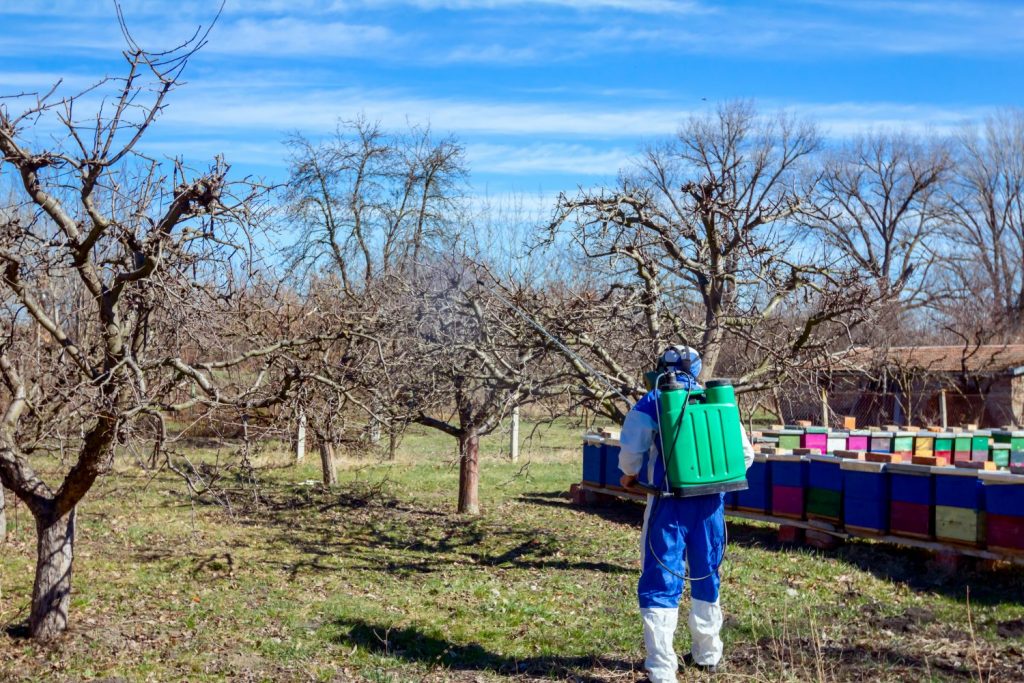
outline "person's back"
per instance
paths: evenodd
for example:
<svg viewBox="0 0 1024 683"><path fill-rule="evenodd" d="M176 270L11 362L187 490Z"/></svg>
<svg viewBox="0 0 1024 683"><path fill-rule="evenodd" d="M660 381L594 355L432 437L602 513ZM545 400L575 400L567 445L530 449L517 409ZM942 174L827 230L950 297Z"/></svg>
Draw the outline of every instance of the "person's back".
<svg viewBox="0 0 1024 683"><path fill-rule="evenodd" d="M689 620L692 644L689 661L702 668L716 668L722 656L722 644L719 634L723 622L719 602L719 569L725 546L724 494L714 494L686 498L649 495L641 539L641 575L638 585L638 599L641 612L647 656L645 664L650 680L656 683L675 681L678 664L673 645L680 601L686 577L690 579L692 601ZM658 400L659 390L655 388L641 399L628 413L621 432L619 467L625 473L620 483L627 489L639 483L665 491L666 476L659 438ZM660 369L675 373L675 380L698 390L697 378L701 369L700 354L688 347L675 346L665 351L659 362ZM744 432L743 441L747 468L753 460L753 451ZM642 468L646 456L648 467Z"/></svg>

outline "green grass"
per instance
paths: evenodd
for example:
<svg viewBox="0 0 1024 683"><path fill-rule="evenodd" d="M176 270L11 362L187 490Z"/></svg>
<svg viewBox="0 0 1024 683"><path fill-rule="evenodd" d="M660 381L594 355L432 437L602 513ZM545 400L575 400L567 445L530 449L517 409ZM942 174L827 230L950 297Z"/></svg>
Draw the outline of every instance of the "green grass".
<svg viewBox="0 0 1024 683"><path fill-rule="evenodd" d="M245 489L234 493L231 509L191 502L182 483L164 472L155 477L124 464L94 490L80 508L71 629L66 637L51 647L0 633L0 681L104 679L219 681L476 681L523 680L634 681L640 676L633 668L643 655L635 597L640 506L626 503L583 509L570 505L564 493L579 478L578 427L562 422L538 430L516 465L503 460L508 435L498 434L483 440L481 516L469 519L453 514L457 479L452 438L417 430L404 439L396 462L382 462L378 453L344 460L339 488L328 493L306 482L320 479L315 456L296 468L280 453L261 457L259 505ZM940 573L923 553L858 541L826 553L779 545L770 526L733 523L722 588L728 680L1024 680L1024 577L1009 567L973 568L951 577ZM8 513L14 529L0 556L0 623L16 626L26 618L35 539L24 508ZM682 653L688 645L684 618L676 641ZM964 598L971 589L970 623Z"/></svg>

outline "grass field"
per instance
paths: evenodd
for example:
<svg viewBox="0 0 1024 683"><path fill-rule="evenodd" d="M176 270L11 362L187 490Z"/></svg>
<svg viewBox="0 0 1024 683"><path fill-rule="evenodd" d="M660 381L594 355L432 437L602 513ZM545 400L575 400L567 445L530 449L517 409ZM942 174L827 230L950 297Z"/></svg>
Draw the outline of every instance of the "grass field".
<svg viewBox="0 0 1024 683"><path fill-rule="evenodd" d="M339 489L323 492L315 459L290 467L282 454L261 457L259 499L240 485L229 508L192 502L183 483L165 471L155 476L126 464L102 481L80 507L71 628L65 639L45 648L22 638L34 558L34 532L25 509L7 510L13 531L0 553L0 681L152 680L157 681L483 681L516 680L636 681L643 652L634 594L641 506L632 503L582 510L570 505L565 492L579 476L578 427L563 424L538 430L516 465L503 460L504 435L484 440L482 516L468 520L452 514L457 476L450 439L426 432L409 434L394 464L372 455L344 460ZM1002 566L973 568L951 575L932 565L928 554L859 541L825 552L779 545L772 527L730 522L730 544L722 581L727 667L716 680L773 681L1024 680L1024 571ZM688 645L684 627L676 637L681 653ZM702 680L699 674L686 672L681 680Z"/></svg>

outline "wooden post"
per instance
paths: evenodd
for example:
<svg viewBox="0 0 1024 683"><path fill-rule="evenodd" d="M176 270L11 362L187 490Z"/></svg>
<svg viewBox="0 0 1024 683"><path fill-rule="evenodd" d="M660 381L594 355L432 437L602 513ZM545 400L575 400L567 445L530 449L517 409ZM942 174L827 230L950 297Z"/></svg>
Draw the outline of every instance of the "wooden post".
<svg viewBox="0 0 1024 683"><path fill-rule="evenodd" d="M829 428L829 409L826 389L822 386L821 391L822 427Z"/></svg>
<svg viewBox="0 0 1024 683"><path fill-rule="evenodd" d="M941 425L944 430L948 428L948 422L946 398L946 390L942 389L940 392L940 407Z"/></svg>
<svg viewBox="0 0 1024 683"><path fill-rule="evenodd" d="M518 462L519 458L519 439L520 417L520 409L517 404L512 410L510 445L510 455L512 463Z"/></svg>
<svg viewBox="0 0 1024 683"><path fill-rule="evenodd" d="M0 485L0 545L4 542L6 538L7 529L5 505L5 500L4 489L2 485Z"/></svg>
<svg viewBox="0 0 1024 683"><path fill-rule="evenodd" d="M323 472L323 482L326 488L334 487L337 483L337 476L334 455L334 450L332 444L324 440L320 440L319 448Z"/></svg>
<svg viewBox="0 0 1024 683"><path fill-rule="evenodd" d="M303 463L306 449L306 433L307 419L303 408L299 408L297 423L295 450L295 459L296 463Z"/></svg>
<svg viewBox="0 0 1024 683"><path fill-rule="evenodd" d="M371 445L375 446L379 445L381 438L381 422L374 416L370 417L369 432L369 438Z"/></svg>

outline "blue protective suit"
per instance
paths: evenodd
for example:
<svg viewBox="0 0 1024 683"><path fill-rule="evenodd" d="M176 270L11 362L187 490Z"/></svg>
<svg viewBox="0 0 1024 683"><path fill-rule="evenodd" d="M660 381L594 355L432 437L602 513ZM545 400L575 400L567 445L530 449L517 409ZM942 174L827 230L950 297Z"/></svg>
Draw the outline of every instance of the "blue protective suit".
<svg viewBox="0 0 1024 683"><path fill-rule="evenodd" d="M641 559L642 571L637 590L643 624L647 658L645 664L651 681L658 683L676 680L677 660L672 643L678 617L678 607L684 587L681 575L690 576L691 598L689 621L694 662L703 665L716 665L722 656L722 644L719 634L722 623L719 595L718 569L723 557L725 543L724 495L719 493L689 498L648 496L641 539ZM621 432L619 466L624 473L636 476L644 483L660 488L665 487L665 473L658 435L657 400L659 391L655 390L644 396L628 413ZM699 389L700 356L695 350L684 347L690 355L691 375L677 374L677 380ZM747 468L753 462L753 450L744 431L743 439Z"/></svg>

